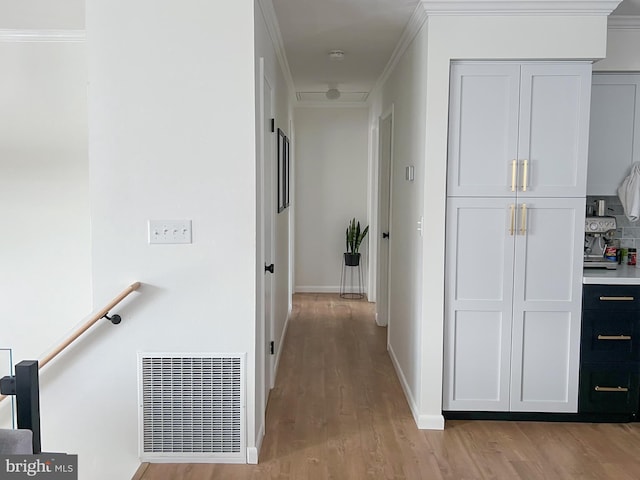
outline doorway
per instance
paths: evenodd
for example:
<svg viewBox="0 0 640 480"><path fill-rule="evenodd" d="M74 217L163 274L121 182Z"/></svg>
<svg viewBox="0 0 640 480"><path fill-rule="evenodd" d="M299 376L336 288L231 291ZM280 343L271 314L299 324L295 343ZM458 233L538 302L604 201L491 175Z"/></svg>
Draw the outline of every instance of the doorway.
<svg viewBox="0 0 640 480"><path fill-rule="evenodd" d="M387 326L389 319L389 281L390 275L391 209L393 130L393 108L385 115L381 116L379 120L378 167L378 216L377 220L379 237L378 241L376 283L376 323L380 326Z"/></svg>

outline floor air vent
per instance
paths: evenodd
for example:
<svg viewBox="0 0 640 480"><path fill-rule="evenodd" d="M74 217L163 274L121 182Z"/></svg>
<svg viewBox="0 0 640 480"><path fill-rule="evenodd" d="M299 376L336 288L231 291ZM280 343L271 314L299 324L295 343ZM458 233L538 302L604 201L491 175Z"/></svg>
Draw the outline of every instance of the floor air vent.
<svg viewBox="0 0 640 480"><path fill-rule="evenodd" d="M217 354L197 355L189 354L167 355L141 354L139 358L141 460L155 462L211 462L246 463L245 416L245 368L243 355L221 355Z"/></svg>

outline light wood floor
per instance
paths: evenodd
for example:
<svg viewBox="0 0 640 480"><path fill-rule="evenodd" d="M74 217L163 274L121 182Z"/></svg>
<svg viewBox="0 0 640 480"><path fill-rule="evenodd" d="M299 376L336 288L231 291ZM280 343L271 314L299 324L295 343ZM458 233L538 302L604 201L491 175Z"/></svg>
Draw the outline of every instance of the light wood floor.
<svg viewBox="0 0 640 480"><path fill-rule="evenodd" d="M270 396L267 417L267 431L258 465L164 464L143 465L136 478L143 480L240 480L285 479L289 480L414 479L509 479L593 479L640 480L640 423L610 424L464 421L448 421L444 431L420 431L416 427L386 350L386 329L375 326L372 306L364 301L341 300L337 295L319 294L297 294L294 298L294 309L283 351L276 385Z"/></svg>

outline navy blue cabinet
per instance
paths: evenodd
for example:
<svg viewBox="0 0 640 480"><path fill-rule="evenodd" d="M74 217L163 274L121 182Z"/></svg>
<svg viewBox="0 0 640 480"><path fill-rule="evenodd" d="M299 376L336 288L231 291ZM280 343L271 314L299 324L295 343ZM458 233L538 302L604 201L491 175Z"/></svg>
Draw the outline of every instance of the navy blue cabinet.
<svg viewBox="0 0 640 480"><path fill-rule="evenodd" d="M581 339L581 357L578 413L629 414L633 416L638 412L640 394L640 286L630 285L585 285L583 292L583 309Z"/></svg>

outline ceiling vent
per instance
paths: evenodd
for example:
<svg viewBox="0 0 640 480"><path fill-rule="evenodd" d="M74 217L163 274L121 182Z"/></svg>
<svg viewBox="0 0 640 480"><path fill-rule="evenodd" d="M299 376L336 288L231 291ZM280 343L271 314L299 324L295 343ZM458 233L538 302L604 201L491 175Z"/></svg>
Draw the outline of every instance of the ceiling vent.
<svg viewBox="0 0 640 480"><path fill-rule="evenodd" d="M330 88L325 94L326 98L330 100L336 100L341 97L341 92L336 88Z"/></svg>
<svg viewBox="0 0 640 480"><path fill-rule="evenodd" d="M335 61L341 61L343 60L345 55L344 51L337 49L335 50L330 51L328 55L330 60Z"/></svg>
<svg viewBox="0 0 640 480"><path fill-rule="evenodd" d="M164 355L143 353L139 355L140 458L145 462L246 463L245 412L245 355L208 354L174 354Z"/></svg>
<svg viewBox="0 0 640 480"><path fill-rule="evenodd" d="M366 103L368 96L368 92L340 92L339 98L328 100L327 91L321 92L296 92L296 97L299 102L305 102L314 103L321 102L326 104L331 103Z"/></svg>

